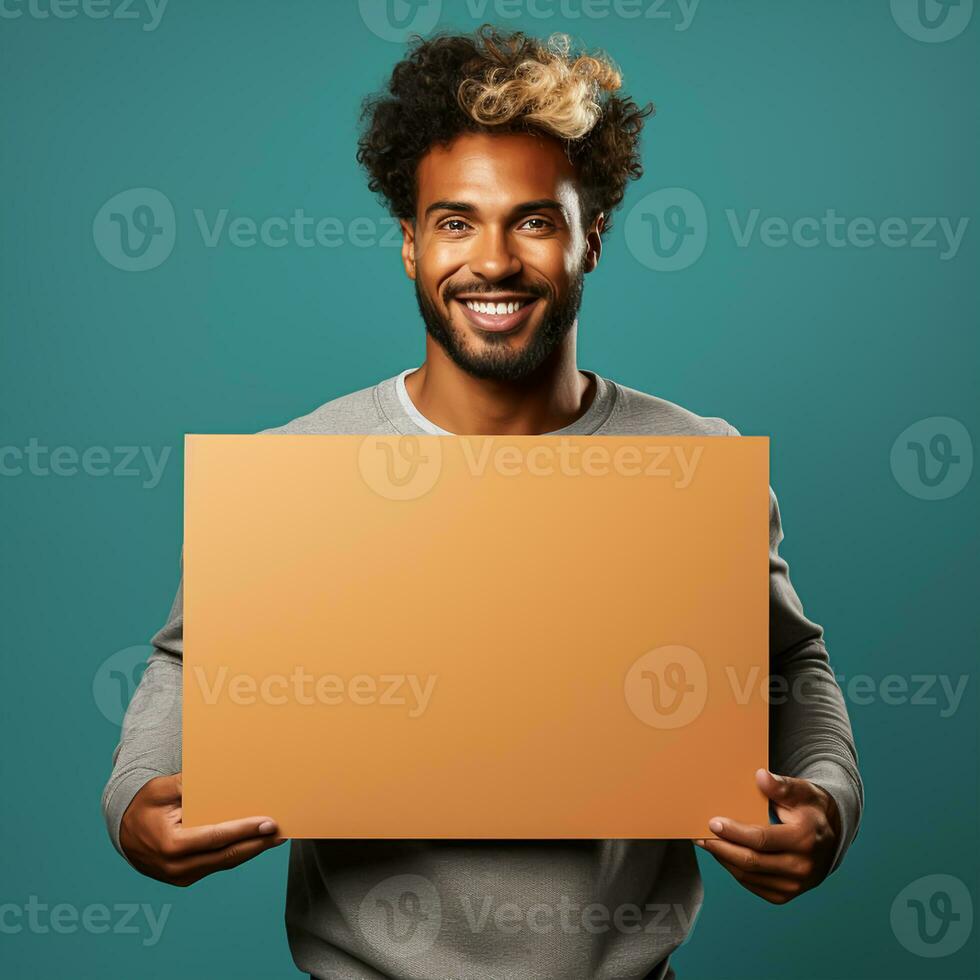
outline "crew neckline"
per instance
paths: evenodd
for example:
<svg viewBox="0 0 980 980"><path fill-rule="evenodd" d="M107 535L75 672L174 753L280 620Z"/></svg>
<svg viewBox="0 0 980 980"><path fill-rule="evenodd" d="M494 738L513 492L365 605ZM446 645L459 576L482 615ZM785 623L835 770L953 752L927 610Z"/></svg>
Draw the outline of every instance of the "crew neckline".
<svg viewBox="0 0 980 980"><path fill-rule="evenodd" d="M440 435L451 435L455 434L440 427L426 417L418 410L407 391L405 380L407 376L419 368L410 368L401 372L396 379L396 391L401 406L410 419L420 428L424 430L429 434Z"/></svg>
<svg viewBox="0 0 980 980"><path fill-rule="evenodd" d="M583 370L596 383L596 391L589 408L577 419L565 427L540 434L549 435L593 434L605 423L611 413L615 395L614 386L594 372ZM408 423L424 433L434 435L456 435L437 425L421 413L410 398L405 381L406 377L419 368L407 368L388 382L393 388L394 402L401 411ZM388 412L389 418L398 431L402 430ZM381 391L383 405L385 400Z"/></svg>

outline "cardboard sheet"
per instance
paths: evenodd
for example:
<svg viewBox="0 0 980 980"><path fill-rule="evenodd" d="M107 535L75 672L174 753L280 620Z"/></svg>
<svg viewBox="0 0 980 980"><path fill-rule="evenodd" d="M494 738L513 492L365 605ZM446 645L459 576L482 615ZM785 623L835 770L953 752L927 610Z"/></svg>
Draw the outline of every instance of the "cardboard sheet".
<svg viewBox="0 0 980 980"><path fill-rule="evenodd" d="M736 437L191 435L186 437L184 588L183 820L189 826L266 813L278 819L284 836L362 838L711 838L706 821L716 814L767 824L767 803L755 786L754 771L768 763L768 438Z"/></svg>

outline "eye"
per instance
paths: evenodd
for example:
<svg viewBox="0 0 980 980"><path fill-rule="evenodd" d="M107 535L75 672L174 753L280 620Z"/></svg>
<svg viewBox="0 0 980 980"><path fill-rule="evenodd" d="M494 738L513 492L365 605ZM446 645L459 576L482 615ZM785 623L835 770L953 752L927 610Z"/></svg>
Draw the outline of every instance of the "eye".
<svg viewBox="0 0 980 980"><path fill-rule="evenodd" d="M539 216L535 216L525 220L521 227L529 227L529 230L535 231L548 229L554 227L552 223L547 219ZM534 227L530 227L532 223L536 223Z"/></svg>
<svg viewBox="0 0 980 980"><path fill-rule="evenodd" d="M447 218L438 226L440 230L445 230L456 233L464 231L469 227L467 222L459 218Z"/></svg>

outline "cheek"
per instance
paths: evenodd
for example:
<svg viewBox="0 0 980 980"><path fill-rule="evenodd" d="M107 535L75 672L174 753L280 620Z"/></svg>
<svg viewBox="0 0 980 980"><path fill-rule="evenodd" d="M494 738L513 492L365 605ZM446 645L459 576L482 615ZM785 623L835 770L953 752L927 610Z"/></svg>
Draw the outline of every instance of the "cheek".
<svg viewBox="0 0 980 980"><path fill-rule="evenodd" d="M429 247L421 254L417 254L417 268L425 286L432 295L439 296L447 280L460 274L461 270L465 269L465 256L462 249L440 243Z"/></svg>
<svg viewBox="0 0 980 980"><path fill-rule="evenodd" d="M556 292L563 292L574 273L575 265L574 258L562 244L552 240L546 241L528 242L519 252L525 278L537 282L546 281Z"/></svg>
<svg viewBox="0 0 980 980"><path fill-rule="evenodd" d="M579 273L583 264L587 246L586 236L577 223L563 249L563 269L566 279L574 279Z"/></svg>

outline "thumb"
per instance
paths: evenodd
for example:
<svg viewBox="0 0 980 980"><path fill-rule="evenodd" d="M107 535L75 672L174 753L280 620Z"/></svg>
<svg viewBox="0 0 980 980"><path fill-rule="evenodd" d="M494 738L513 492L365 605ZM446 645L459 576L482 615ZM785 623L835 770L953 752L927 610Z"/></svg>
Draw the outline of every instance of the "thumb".
<svg viewBox="0 0 980 980"><path fill-rule="evenodd" d="M811 801L813 796L812 786L807 780L788 776L778 775L767 769L759 769L756 773L756 779L758 787L767 798L778 806L791 808Z"/></svg>

